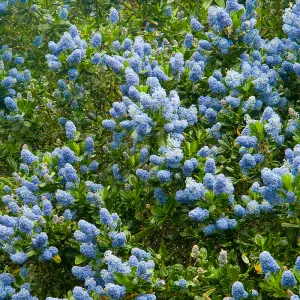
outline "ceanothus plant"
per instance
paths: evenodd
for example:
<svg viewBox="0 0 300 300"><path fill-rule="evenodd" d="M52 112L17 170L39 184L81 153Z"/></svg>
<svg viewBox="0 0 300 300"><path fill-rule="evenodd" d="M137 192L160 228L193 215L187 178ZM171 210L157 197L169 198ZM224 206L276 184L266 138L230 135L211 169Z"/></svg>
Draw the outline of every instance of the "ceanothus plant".
<svg viewBox="0 0 300 300"><path fill-rule="evenodd" d="M0 177L0 185L4 187L0 207L0 258L6 266L0 270L0 299L11 299L41 299L54 300L63 297L73 300L124 299L150 300L159 299L264 299L283 298L298 299L299 262L294 266L298 243L299 213L299 95L299 28L300 0L283 11L283 29L267 39L264 35L262 13L264 9L254 0L247 0L241 5L237 0L193 2L188 0L154 5L148 1L121 1L114 7L102 0L66 3L60 0L52 7L44 1L4 1L0 2L0 33L5 44L0 51L1 106L0 119L1 146L5 178ZM31 145L33 152L24 144L19 164L14 154L23 143ZM7 176L7 168L15 170L12 177Z"/></svg>

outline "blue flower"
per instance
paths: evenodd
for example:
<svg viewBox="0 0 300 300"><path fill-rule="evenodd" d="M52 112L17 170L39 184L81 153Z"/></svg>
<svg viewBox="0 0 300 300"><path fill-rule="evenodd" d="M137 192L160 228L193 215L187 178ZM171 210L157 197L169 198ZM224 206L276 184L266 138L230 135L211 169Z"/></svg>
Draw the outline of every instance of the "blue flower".
<svg viewBox="0 0 300 300"><path fill-rule="evenodd" d="M259 257L261 266L262 268L263 273L275 273L280 270L280 268L276 261L271 255L269 252L265 251L261 253Z"/></svg>
<svg viewBox="0 0 300 300"><path fill-rule="evenodd" d="M166 194L165 194L161 188L155 188L154 192L154 196L156 200L157 200L160 205L161 205L165 204L168 200L168 198Z"/></svg>
<svg viewBox="0 0 300 300"><path fill-rule="evenodd" d="M110 12L109 19L112 24L116 24L114 23L118 22L119 18L118 12L115 8L111 8Z"/></svg>
<svg viewBox="0 0 300 300"><path fill-rule="evenodd" d="M133 71L134 70L130 68L126 68L125 72L126 82L128 86L135 86L139 84L139 76Z"/></svg>
<svg viewBox="0 0 300 300"><path fill-rule="evenodd" d="M199 21L195 18L191 18L191 19L190 23L193 30L194 31L198 32L199 31L203 29L203 27Z"/></svg>
<svg viewBox="0 0 300 300"><path fill-rule="evenodd" d="M95 53L93 57L91 59L92 64L97 65L99 65L101 62L101 54L99 53Z"/></svg>
<svg viewBox="0 0 300 300"><path fill-rule="evenodd" d="M78 76L78 72L77 69L71 68L73 69L69 69L68 72L68 76L69 80L74 81L76 80Z"/></svg>
<svg viewBox="0 0 300 300"><path fill-rule="evenodd" d="M99 167L99 163L98 162L94 160L95 161L91 161L93 162L89 165L89 170L92 172L97 172Z"/></svg>
<svg viewBox="0 0 300 300"><path fill-rule="evenodd" d="M235 205L234 208L234 212L236 216L241 218L244 217L244 216L246 213L245 207L244 209L241 205L237 204L239 205Z"/></svg>
<svg viewBox="0 0 300 300"><path fill-rule="evenodd" d="M216 228L223 231L228 229L228 219L224 217L221 218L216 221Z"/></svg>
<svg viewBox="0 0 300 300"><path fill-rule="evenodd" d="M121 232L117 234L113 237L113 239L112 246L115 247L124 247L126 244L126 237L125 233Z"/></svg>
<svg viewBox="0 0 300 300"><path fill-rule="evenodd" d="M184 42L184 47L187 48L191 48L193 44L193 35L191 33L187 33L189 34L186 34Z"/></svg>
<svg viewBox="0 0 300 300"><path fill-rule="evenodd" d="M248 297L248 293L246 292L242 283L238 281L236 281L232 286L232 290L231 292L233 297L237 300L241 299L246 298Z"/></svg>
<svg viewBox="0 0 300 300"><path fill-rule="evenodd" d="M70 121L67 121L65 125L66 133L67 138L70 140L74 138L76 130L76 128L73 122L69 120Z"/></svg>
<svg viewBox="0 0 300 300"><path fill-rule="evenodd" d="M219 32L228 27L232 25L232 21L229 15L223 8L214 6L210 6L208 10L208 20L210 25L215 31Z"/></svg>
<svg viewBox="0 0 300 300"><path fill-rule="evenodd" d="M146 148L142 148L140 152L140 163L146 163L148 159L149 153L148 149Z"/></svg>
<svg viewBox="0 0 300 300"><path fill-rule="evenodd" d="M237 143L240 145L245 147L246 148L256 148L258 143L258 141L257 137L253 136L240 136L236 138Z"/></svg>
<svg viewBox="0 0 300 300"><path fill-rule="evenodd" d="M185 162L183 168L184 175L187 177L190 177L195 168L197 168L198 164L198 162L195 158L191 158L193 159L187 160Z"/></svg>
<svg viewBox="0 0 300 300"><path fill-rule="evenodd" d="M300 76L300 64L298 63L294 63L293 68L294 71L299 78Z"/></svg>
<svg viewBox="0 0 300 300"><path fill-rule="evenodd" d="M103 128L108 129L106 130L112 131L114 130L116 126L116 122L114 120L110 120L106 119L108 120L103 120L102 123Z"/></svg>
<svg viewBox="0 0 300 300"><path fill-rule="evenodd" d="M6 240L10 238L14 233L14 229L10 227L4 226L0 224L0 240L3 241L1 240Z"/></svg>
<svg viewBox="0 0 300 300"><path fill-rule="evenodd" d="M119 181L124 181L124 179L119 170L119 166L118 164L114 164L112 168L113 174L115 178Z"/></svg>
<svg viewBox="0 0 300 300"><path fill-rule="evenodd" d="M201 79L202 77L203 72L204 70L204 66L203 62L199 62L201 63L195 63L192 67L190 71L190 73L189 77L192 82L195 82Z"/></svg>
<svg viewBox="0 0 300 300"><path fill-rule="evenodd" d="M129 50L127 51L131 51L132 45L132 40L129 38L125 38L125 39L122 44L122 47L124 51Z"/></svg>
<svg viewBox="0 0 300 300"><path fill-rule="evenodd" d="M137 169L136 171L136 175L142 180L146 181L146 180L150 179L151 175L151 173L145 170L141 169Z"/></svg>
<svg viewBox="0 0 300 300"><path fill-rule="evenodd" d="M36 36L33 42L33 45L36 47L38 47L42 44L43 40L43 36L41 35L37 36Z"/></svg>
<svg viewBox="0 0 300 300"><path fill-rule="evenodd" d="M199 42L199 46L201 50L211 50L212 46L210 42L206 40L200 40Z"/></svg>
<svg viewBox="0 0 300 300"><path fill-rule="evenodd" d="M186 180L186 186L185 190L180 190L176 192L176 201L181 202L179 203L186 204L198 200L204 197L206 191L205 190L204 186L200 183L196 182L193 178L189 177Z"/></svg>
<svg viewBox="0 0 300 300"><path fill-rule="evenodd" d="M33 228L34 226L34 222L27 218L28 217L22 216L21 216L19 220L19 229L21 232L28 233L32 233Z"/></svg>
<svg viewBox="0 0 300 300"><path fill-rule="evenodd" d="M68 61L69 65L71 65L80 63L83 57L82 52L80 49L75 49L67 58L67 63ZM70 76L69 74L69 78L70 80Z"/></svg>
<svg viewBox="0 0 300 300"><path fill-rule="evenodd" d="M215 194L218 195L222 194L227 192L227 181L226 177L222 174L220 174L216 176L213 189Z"/></svg>
<svg viewBox="0 0 300 300"><path fill-rule="evenodd" d="M260 212L260 207L257 201L253 200L251 201L247 204L246 211L246 213L252 215L259 214Z"/></svg>
<svg viewBox="0 0 300 300"><path fill-rule="evenodd" d="M15 78L8 76L9 77L5 77L1 82L2 86L6 88L7 89L8 89L15 85L17 81Z"/></svg>
<svg viewBox="0 0 300 300"><path fill-rule="evenodd" d="M158 171L156 175L157 175L158 180L163 183L167 182L171 180L171 173L167 170L162 170Z"/></svg>
<svg viewBox="0 0 300 300"><path fill-rule="evenodd" d="M254 168L256 165L256 161L255 157L250 154L246 153L248 154L244 154L241 161L240 160L240 165L244 173L247 173L249 169Z"/></svg>
<svg viewBox="0 0 300 300"><path fill-rule="evenodd" d="M74 203L75 200L71 194L62 190L58 189L56 192L55 196L57 201L63 206L65 207L70 205Z"/></svg>
<svg viewBox="0 0 300 300"><path fill-rule="evenodd" d="M141 249L137 248L132 248L131 253L133 255L140 261L143 260L147 260L151 258L151 254Z"/></svg>
<svg viewBox="0 0 300 300"><path fill-rule="evenodd" d="M92 300L91 296L90 298L88 293L89 292L87 292L81 287L76 286L73 290L72 294L75 300Z"/></svg>
<svg viewBox="0 0 300 300"><path fill-rule="evenodd" d="M212 158L210 158L206 161L205 166L205 170L204 168L205 173L209 173L214 174L216 173L216 169L215 160Z"/></svg>
<svg viewBox="0 0 300 300"><path fill-rule="evenodd" d="M12 52L9 50L5 51L2 55L2 60L8 62L12 61Z"/></svg>
<svg viewBox="0 0 300 300"><path fill-rule="evenodd" d="M184 71L184 58L182 53L180 52L181 53L176 53L170 60L172 71L172 73L173 75L178 74L182 74Z"/></svg>
<svg viewBox="0 0 300 300"><path fill-rule="evenodd" d="M88 265L84 267L73 266L72 269L72 274L80 280L84 280L90 277L94 277L94 275L95 273L90 265Z"/></svg>
<svg viewBox="0 0 300 300"><path fill-rule="evenodd" d="M189 212L189 217L193 220L197 222L202 222L209 217L209 211L206 209L202 209L198 207Z"/></svg>
<svg viewBox="0 0 300 300"><path fill-rule="evenodd" d="M118 40L114 40L116 41L113 41L113 47L115 51L119 51L121 49L121 45L119 41Z"/></svg>
<svg viewBox="0 0 300 300"><path fill-rule="evenodd" d="M227 104L233 108L238 108L240 105L241 99L239 98L234 97L230 95L226 97L225 100Z"/></svg>
<svg viewBox="0 0 300 300"><path fill-rule="evenodd" d="M210 155L210 150L208 146L206 146L202 147L198 152L197 155L204 158Z"/></svg>
<svg viewBox="0 0 300 300"><path fill-rule="evenodd" d="M45 248L48 240L48 237L46 233L45 232L41 232L41 233L35 235L33 239L32 240L32 244L34 248L38 249L38 248L42 249Z"/></svg>
<svg viewBox="0 0 300 300"><path fill-rule="evenodd" d="M125 296L126 292L126 287L110 283L108 283L105 287L106 289L106 293L113 299L121 299ZM77 300L76 298L75 300Z"/></svg>
<svg viewBox="0 0 300 300"><path fill-rule="evenodd" d="M165 10L165 14L167 17L171 17L172 15L172 8L169 6L167 6Z"/></svg>
<svg viewBox="0 0 300 300"><path fill-rule="evenodd" d="M15 59L15 63L18 65L25 63L24 62L24 58L22 57L16 57Z"/></svg>
<svg viewBox="0 0 300 300"><path fill-rule="evenodd" d="M234 89L236 88L242 84L244 80L244 76L241 74L233 70L229 70L231 71L228 71L226 76L225 79L226 84L231 88Z"/></svg>
<svg viewBox="0 0 300 300"><path fill-rule="evenodd" d="M205 226L203 229L204 234L207 235L213 235L211 234L215 233L216 229L216 225L212 224Z"/></svg>
<svg viewBox="0 0 300 300"><path fill-rule="evenodd" d="M22 251L21 251L19 252L18 252L14 254L10 254L10 257L13 262L14 263L20 265L24 263L25 263L28 258L27 254Z"/></svg>
<svg viewBox="0 0 300 300"><path fill-rule="evenodd" d="M281 283L284 288L290 288L294 287L297 283L297 281L294 275L291 271L287 270L283 272L281 280Z"/></svg>
<svg viewBox="0 0 300 300"><path fill-rule="evenodd" d="M92 155L94 151L94 142L92 138L91 137L87 137L85 141L85 143L84 148L86 153L90 155Z"/></svg>
<svg viewBox="0 0 300 300"><path fill-rule="evenodd" d="M237 12L242 9L244 10L245 9L243 5L239 4L237 0L227 0L226 3L226 11L229 12L233 11Z"/></svg>
<svg viewBox="0 0 300 300"><path fill-rule="evenodd" d="M228 91L227 90L223 83L217 80L215 77L211 76L210 76L208 80L208 82L209 86L213 93L220 94L224 94Z"/></svg>
<svg viewBox="0 0 300 300"><path fill-rule="evenodd" d="M7 1L4 1L0 2L0 16L2 16L5 12L7 8L8 2Z"/></svg>
<svg viewBox="0 0 300 300"><path fill-rule="evenodd" d="M59 7L58 10L58 14L59 18L63 20L67 20L68 16L69 13L67 8L64 7L64 8Z"/></svg>
<svg viewBox="0 0 300 300"><path fill-rule="evenodd" d="M94 245L92 244L81 244L80 247L80 252L85 256L89 258L93 258L92 259L96 257L96 249Z"/></svg>
<svg viewBox="0 0 300 300"><path fill-rule="evenodd" d="M7 108L12 111L16 111L18 110L18 106L14 99L13 99L10 97L5 97L4 102Z"/></svg>
<svg viewBox="0 0 300 300"><path fill-rule="evenodd" d="M300 271L300 256L298 256L296 260L295 266L295 270Z"/></svg>
<svg viewBox="0 0 300 300"><path fill-rule="evenodd" d="M174 282L175 285L183 289L185 289L187 284L187 281L185 279L181 279L179 280Z"/></svg>
<svg viewBox="0 0 300 300"><path fill-rule="evenodd" d="M273 189L277 189L281 187L282 185L282 180L280 175L267 168L264 168L261 172L261 176L265 185Z"/></svg>
<svg viewBox="0 0 300 300"><path fill-rule="evenodd" d="M99 48L101 45L102 41L102 37L100 33L95 33L97 34L94 34L91 40L92 47L95 48Z"/></svg>

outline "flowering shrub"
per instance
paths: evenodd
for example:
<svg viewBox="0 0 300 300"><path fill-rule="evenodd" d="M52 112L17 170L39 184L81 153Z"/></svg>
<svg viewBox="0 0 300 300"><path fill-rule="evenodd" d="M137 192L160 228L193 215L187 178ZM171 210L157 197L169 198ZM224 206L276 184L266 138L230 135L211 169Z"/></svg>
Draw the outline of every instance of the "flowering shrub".
<svg viewBox="0 0 300 300"><path fill-rule="evenodd" d="M300 1L294 1L288 6L266 12L267 2L262 6L259 0L196 1L162 1L158 4L151 1L56 1L0 1L0 4L0 281L0 299L85 299L129 299L144 300L167 299L299 299L300 261L298 254L300 159L299 85ZM265 23L275 25L267 31Z"/></svg>

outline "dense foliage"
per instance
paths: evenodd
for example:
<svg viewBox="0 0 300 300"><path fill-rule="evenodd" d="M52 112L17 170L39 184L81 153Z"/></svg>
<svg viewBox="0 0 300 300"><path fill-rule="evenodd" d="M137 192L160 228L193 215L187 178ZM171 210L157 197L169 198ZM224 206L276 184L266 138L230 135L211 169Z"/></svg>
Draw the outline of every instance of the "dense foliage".
<svg viewBox="0 0 300 300"><path fill-rule="evenodd" d="M128 299L144 300L167 299L284 299L299 300L300 272L299 239L300 217L300 104L300 1L216 0L195 1L187 0L162 1L56 0L0 0L0 299L26 300L35 299L68 299L73 300Z"/></svg>

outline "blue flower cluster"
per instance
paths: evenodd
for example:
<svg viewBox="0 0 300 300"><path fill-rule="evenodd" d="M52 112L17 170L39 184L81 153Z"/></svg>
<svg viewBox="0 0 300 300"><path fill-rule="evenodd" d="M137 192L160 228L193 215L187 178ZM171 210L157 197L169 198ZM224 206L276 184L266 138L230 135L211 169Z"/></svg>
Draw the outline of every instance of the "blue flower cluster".
<svg viewBox="0 0 300 300"><path fill-rule="evenodd" d="M4 75L1 80L1 87L5 89L5 94L4 103L9 113L6 117L10 122L21 121L23 120L23 116L19 113L18 102L22 97L20 92L27 89L31 81L31 73L29 69L22 70L22 64L24 64L24 58L17 55L13 55L12 49L11 49L6 45L2 45L0 52L0 71Z"/></svg>

